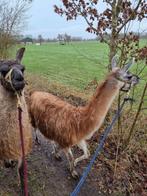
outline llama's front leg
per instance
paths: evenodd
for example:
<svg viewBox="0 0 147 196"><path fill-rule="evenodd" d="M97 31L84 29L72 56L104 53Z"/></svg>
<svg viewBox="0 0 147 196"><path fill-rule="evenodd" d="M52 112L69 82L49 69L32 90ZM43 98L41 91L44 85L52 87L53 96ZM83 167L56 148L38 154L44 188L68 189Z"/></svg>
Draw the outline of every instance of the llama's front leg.
<svg viewBox="0 0 147 196"><path fill-rule="evenodd" d="M82 140L78 145L78 146L82 151L83 149L84 154L81 156L75 159L74 164L74 166L76 166L78 162L83 161L81 160L87 159L90 155L90 153L87 147L87 144L85 140Z"/></svg>
<svg viewBox="0 0 147 196"><path fill-rule="evenodd" d="M75 169L74 164L74 158L72 152L70 148L66 148L68 149L64 149L64 151L68 160L70 168L70 170L72 177L76 179L77 178L79 177L78 174Z"/></svg>
<svg viewBox="0 0 147 196"><path fill-rule="evenodd" d="M21 187L21 196L24 196L25 195L24 190L24 165L22 159L19 159L18 162L18 174L19 180L18 178L19 182L19 183Z"/></svg>
<svg viewBox="0 0 147 196"><path fill-rule="evenodd" d="M21 187L21 194L19 195L24 196L26 195L24 188L25 188L24 173L24 163L21 157L18 161L18 171L19 183ZM29 193L28 194L29 196Z"/></svg>

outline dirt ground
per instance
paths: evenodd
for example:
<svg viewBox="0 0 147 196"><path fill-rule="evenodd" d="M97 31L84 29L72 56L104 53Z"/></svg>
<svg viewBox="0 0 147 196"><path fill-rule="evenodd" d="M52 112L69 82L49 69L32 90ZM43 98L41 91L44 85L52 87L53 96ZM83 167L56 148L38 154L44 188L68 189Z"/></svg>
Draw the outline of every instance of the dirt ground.
<svg viewBox="0 0 147 196"><path fill-rule="evenodd" d="M78 181L72 178L68 170L66 157L62 153L63 157L61 161L57 160L52 153L52 150L50 142L44 138L40 133L39 135L41 145L36 145L34 141L34 145L33 150L28 159L28 173L29 177L28 178L29 192L31 196L64 196L68 195L72 192ZM17 178L17 173L16 168L12 169L1 168L0 175L0 196L19 195L19 188ZM79 195L83 196L94 195L92 196L103 195L107 195L99 190L99 188L97 185L97 180L99 179L99 175L96 171L96 168L93 168L91 173L83 187ZM80 175L89 161L83 161L83 163L78 166L77 170ZM77 155L80 153L77 148L75 154Z"/></svg>
<svg viewBox="0 0 147 196"><path fill-rule="evenodd" d="M105 146L104 150L101 154L97 159L90 173L79 194L79 196L90 196L88 195L97 196L105 196L109 195L116 196L147 196L147 155L142 152L139 154L132 155L132 158L128 157L131 161L127 160L126 156L119 160L117 172L114 178L114 156L115 146L109 138ZM74 180L70 175L68 168L68 164L66 158L64 154L62 154L62 160L60 161L55 159L54 155L52 153L52 148L50 142L46 139L40 133L39 136L41 145L36 145L34 141L33 149L32 153L28 157L27 161L28 163L28 174L29 196L65 196L69 195L73 190L78 182L78 180ZM1 168L0 171L0 196L15 196L19 195L19 191L20 189L18 185L17 172L16 168L11 169ZM77 170L80 176L88 163L90 159L82 162L77 166ZM91 146L90 150L92 154L97 145L98 137L96 137L88 144ZM75 147L74 152L75 157L79 156L81 152Z"/></svg>
<svg viewBox="0 0 147 196"><path fill-rule="evenodd" d="M88 195L97 196L105 196L109 195L116 196L143 196L147 195L146 188L147 188L146 179L147 159L146 155L142 155L139 159L134 159L134 163L127 165L125 160L122 164L120 161L122 171L120 172L118 169L117 176L114 179L113 166L110 157L112 158L112 154L108 152L110 147L109 145L113 146L113 143L109 143L103 152L97 160L90 173L79 194L79 196L90 196ZM28 178L29 192L30 196L68 196L73 190L78 182L78 180L75 180L71 177L67 166L68 166L66 158L63 153L61 161L55 159L54 155L52 154L52 150L50 142L43 137L40 133L39 136L41 145L34 144L33 150L31 154L28 158ZM19 191L20 189L18 185L17 174L16 168L12 169L1 168L0 173L0 196L15 196L19 195ZM82 161L77 168L78 173L81 174L89 161ZM94 148L96 147L97 143L96 139L91 142L91 147ZM76 147L74 151L74 156L79 156L80 152ZM135 161L138 160L138 162Z"/></svg>

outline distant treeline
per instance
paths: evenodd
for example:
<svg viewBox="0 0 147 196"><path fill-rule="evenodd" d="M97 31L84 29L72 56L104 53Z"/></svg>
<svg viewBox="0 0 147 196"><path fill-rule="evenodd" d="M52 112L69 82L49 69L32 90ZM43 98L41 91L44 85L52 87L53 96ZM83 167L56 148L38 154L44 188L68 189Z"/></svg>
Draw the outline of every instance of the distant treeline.
<svg viewBox="0 0 147 196"><path fill-rule="evenodd" d="M27 43L34 43L41 44L45 42L45 43L48 42L59 42L59 44L63 45L71 43L69 42L80 41L98 41L102 39L100 37L90 38L91 39L87 38L88 39L84 38L83 38L79 36L80 37L76 36L78 37L74 36L71 36L65 33L66 34L57 34L59 35L55 38L43 38L43 36L42 35L38 35L38 38L34 38L30 35L31 36L24 36L22 35L16 38L19 43L22 42L26 44ZM138 35L137 33L133 33L133 34L137 35L142 39L147 39L147 33L142 34ZM105 34L107 35L104 35L104 38L109 40L109 34ZM123 38L124 36L124 34L120 34L120 38Z"/></svg>

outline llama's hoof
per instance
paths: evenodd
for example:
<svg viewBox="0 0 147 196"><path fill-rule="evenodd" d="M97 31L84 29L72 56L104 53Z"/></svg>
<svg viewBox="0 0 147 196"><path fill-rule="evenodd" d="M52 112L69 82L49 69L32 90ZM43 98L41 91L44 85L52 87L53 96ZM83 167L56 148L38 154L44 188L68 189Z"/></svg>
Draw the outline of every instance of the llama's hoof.
<svg viewBox="0 0 147 196"><path fill-rule="evenodd" d="M73 170L71 173L72 177L75 179L79 179L79 174L75 171L77 170Z"/></svg>
<svg viewBox="0 0 147 196"><path fill-rule="evenodd" d="M61 155L57 153L56 155L55 153L55 156L56 160L61 161L62 161L62 159Z"/></svg>
<svg viewBox="0 0 147 196"><path fill-rule="evenodd" d="M20 192L20 196L26 196L26 192L25 194L24 190L21 190ZM28 196L32 196L31 195L28 191Z"/></svg>

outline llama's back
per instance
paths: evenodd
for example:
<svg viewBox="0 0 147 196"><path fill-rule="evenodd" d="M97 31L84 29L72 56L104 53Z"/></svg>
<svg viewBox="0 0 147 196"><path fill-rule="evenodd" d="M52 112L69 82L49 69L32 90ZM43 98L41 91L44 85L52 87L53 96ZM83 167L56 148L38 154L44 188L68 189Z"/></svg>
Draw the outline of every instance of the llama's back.
<svg viewBox="0 0 147 196"><path fill-rule="evenodd" d="M54 140L59 143L60 146L63 147L71 145L76 139L76 131L78 131L78 123L80 119L79 117L80 115L80 109L68 103L49 93L36 91L31 94L30 101L30 107L29 109L32 121L34 126L40 130L43 134L43 135L52 140Z"/></svg>
<svg viewBox="0 0 147 196"><path fill-rule="evenodd" d="M19 160L17 159L21 157L21 146L20 135L18 117L17 104L17 100L15 97L5 96L4 97L5 94L4 93L0 93L0 101L1 105L0 112L1 112L0 119L0 159L6 159ZM23 101L22 110L23 108L22 117L22 121L24 137L25 149L26 154L27 154L31 151L32 145L32 136L31 127L29 121L27 107L24 99ZM1 87L0 90L2 90Z"/></svg>

